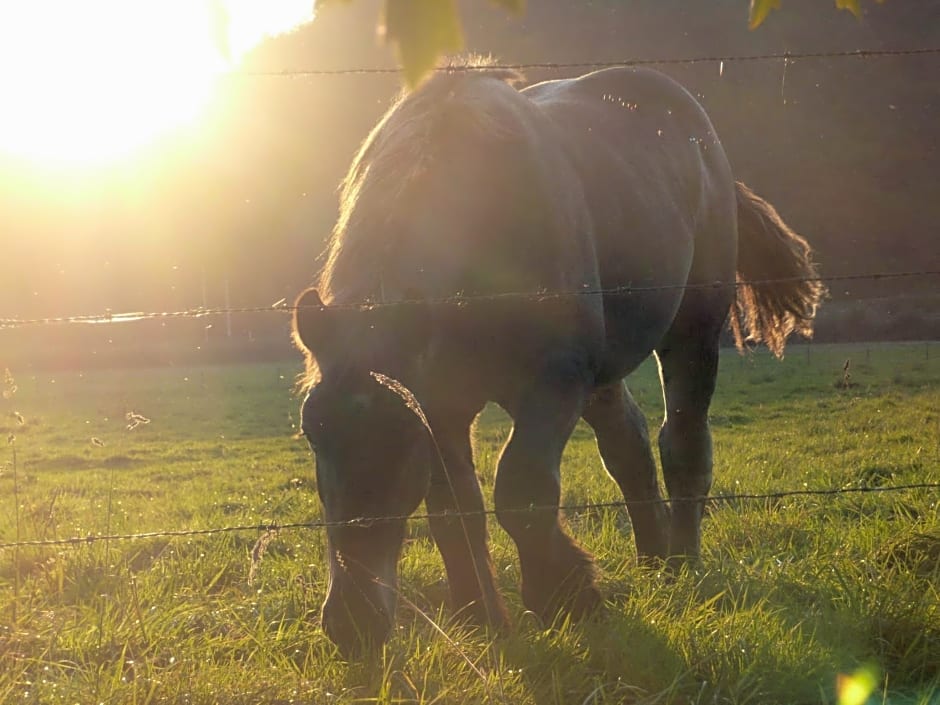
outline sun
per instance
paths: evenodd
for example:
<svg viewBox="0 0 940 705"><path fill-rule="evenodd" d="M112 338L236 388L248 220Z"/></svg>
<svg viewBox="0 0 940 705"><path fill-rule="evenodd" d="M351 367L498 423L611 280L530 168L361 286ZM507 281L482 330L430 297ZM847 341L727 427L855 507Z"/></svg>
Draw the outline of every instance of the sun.
<svg viewBox="0 0 940 705"><path fill-rule="evenodd" d="M241 56L265 36L285 31L311 18L312 1L282 3L254 0L32 0L0 4L0 153L42 165L86 166L122 160L166 135L194 123L203 114L219 81L236 66ZM266 7L279 8L276 14L257 9Z"/></svg>

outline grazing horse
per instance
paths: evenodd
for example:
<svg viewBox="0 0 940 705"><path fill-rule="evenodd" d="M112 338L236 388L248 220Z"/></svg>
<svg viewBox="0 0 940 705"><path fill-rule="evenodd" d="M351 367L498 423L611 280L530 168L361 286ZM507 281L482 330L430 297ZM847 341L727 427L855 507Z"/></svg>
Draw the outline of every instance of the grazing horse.
<svg viewBox="0 0 940 705"><path fill-rule="evenodd" d="M316 456L317 485L328 527L330 584L322 613L323 629L345 654L385 642L393 625L398 565L407 517L424 501L430 515L430 529L445 564L453 607L475 622L503 627L508 616L494 582L481 491L473 463L471 426L486 402L498 403L512 417L513 430L499 460L495 483L495 515L518 547L524 605L548 621L561 611L578 617L600 603L592 557L566 533L559 515L561 455L579 418L591 425L605 468L623 491L640 559L699 556L703 502L712 482L712 447L707 416L718 367L719 338L728 318L737 343L762 340L779 356L791 331L808 334L822 293L807 243L785 225L773 207L733 178L725 153L704 110L686 90L659 72L622 67L516 89L517 74L496 70L440 72L396 102L364 141L343 184L340 211L317 287L299 295L293 334L308 358L301 427ZM653 353L657 360L666 404L658 447L671 508L662 503L646 423L622 379ZM361 517L386 517L384 521L355 523Z"/></svg>

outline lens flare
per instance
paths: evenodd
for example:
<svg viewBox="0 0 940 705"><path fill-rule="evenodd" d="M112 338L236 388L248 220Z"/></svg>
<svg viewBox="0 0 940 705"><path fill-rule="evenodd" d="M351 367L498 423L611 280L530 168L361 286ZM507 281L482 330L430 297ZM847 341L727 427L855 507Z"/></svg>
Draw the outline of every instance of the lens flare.
<svg viewBox="0 0 940 705"><path fill-rule="evenodd" d="M111 162L128 156L168 134L193 124L204 114L219 79L264 38L293 29L312 18L312 2L295 0L284 2L259 2L252 0L89 0L79 3L68 0L35 0L0 4L0 90L4 108L0 113L0 153L44 165L85 165Z"/></svg>
<svg viewBox="0 0 940 705"><path fill-rule="evenodd" d="M863 666L850 675L839 674L837 678L837 696L839 705L864 705L877 686L880 679L879 670L873 666Z"/></svg>

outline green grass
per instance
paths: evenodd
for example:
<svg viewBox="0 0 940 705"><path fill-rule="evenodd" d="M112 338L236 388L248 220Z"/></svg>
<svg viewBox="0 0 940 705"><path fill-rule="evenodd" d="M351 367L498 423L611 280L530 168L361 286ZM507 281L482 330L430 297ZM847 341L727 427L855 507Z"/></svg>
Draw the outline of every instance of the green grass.
<svg viewBox="0 0 940 705"><path fill-rule="evenodd" d="M605 703L834 703L836 678L871 663L882 675L869 702L940 703L940 493L935 489L899 493L816 496L729 503L712 507L704 525L703 568L670 577L636 566L628 519L612 508L569 515L572 532L598 557L607 606L600 619L546 629L523 610L518 595L518 568L511 542L494 521L491 525L495 565L513 614L514 632L501 638L449 624L442 567L423 522L413 522L401 566L403 595L396 634L381 658L361 665L341 662L316 622L326 585L323 532L285 529L272 540L249 582L257 531L0 549L0 702L5 703ZM12 370L18 390L0 403L0 429L16 441L0 449L0 542L312 520L320 517L310 457L303 441L292 438L298 404L290 389L295 367L268 365L31 375ZM717 493L882 486L940 480L940 349L921 344L793 347L783 363L761 353L745 358L727 353L712 413ZM573 504L616 500L616 490L600 466L589 429L580 426L565 453L564 501ZM489 408L479 423L477 458L486 493L491 494L495 462L509 429L501 412ZM662 399L653 365L646 365L631 378L631 388L656 428ZM126 414L132 410L151 421L128 431ZM446 631L444 638L427 623L430 618ZM851 359L847 387L842 367Z"/></svg>

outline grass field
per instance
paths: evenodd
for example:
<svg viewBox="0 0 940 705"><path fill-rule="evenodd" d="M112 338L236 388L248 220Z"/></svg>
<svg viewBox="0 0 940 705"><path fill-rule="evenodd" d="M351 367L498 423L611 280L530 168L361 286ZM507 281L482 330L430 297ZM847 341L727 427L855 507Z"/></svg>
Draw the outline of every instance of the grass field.
<svg viewBox="0 0 940 705"><path fill-rule="evenodd" d="M940 490L924 489L896 493L793 497L716 504L705 518L703 568L673 577L637 567L628 521L620 510L592 510L567 516L572 532L598 557L607 604L599 619L547 629L522 610L518 594L518 568L510 541L493 520L491 529L497 573L513 613L514 631L503 638L449 624L442 565L423 522L413 522L401 567L402 598L396 635L379 661L349 665L338 658L316 622L325 591L324 534L315 530L283 530L252 560L258 531L0 549L0 703L606 703L837 703L837 680L857 671L875 680L871 703L940 703ZM0 403L0 427L11 442L0 448L0 542L309 521L320 516L309 451L293 434L298 404L290 389L296 367L268 365L28 374L13 370ZM783 363L762 352L745 358L726 353L711 420L715 438L716 494L794 489L874 487L940 481L940 345L794 346ZM563 501L573 504L616 500L615 487L602 471L589 430L579 426L568 448L563 471ZM492 408L480 418L477 448L478 469L489 496L496 458L509 430L504 415ZM654 367L648 364L631 377L631 389L656 428L662 405ZM129 411L150 421L129 429Z"/></svg>

